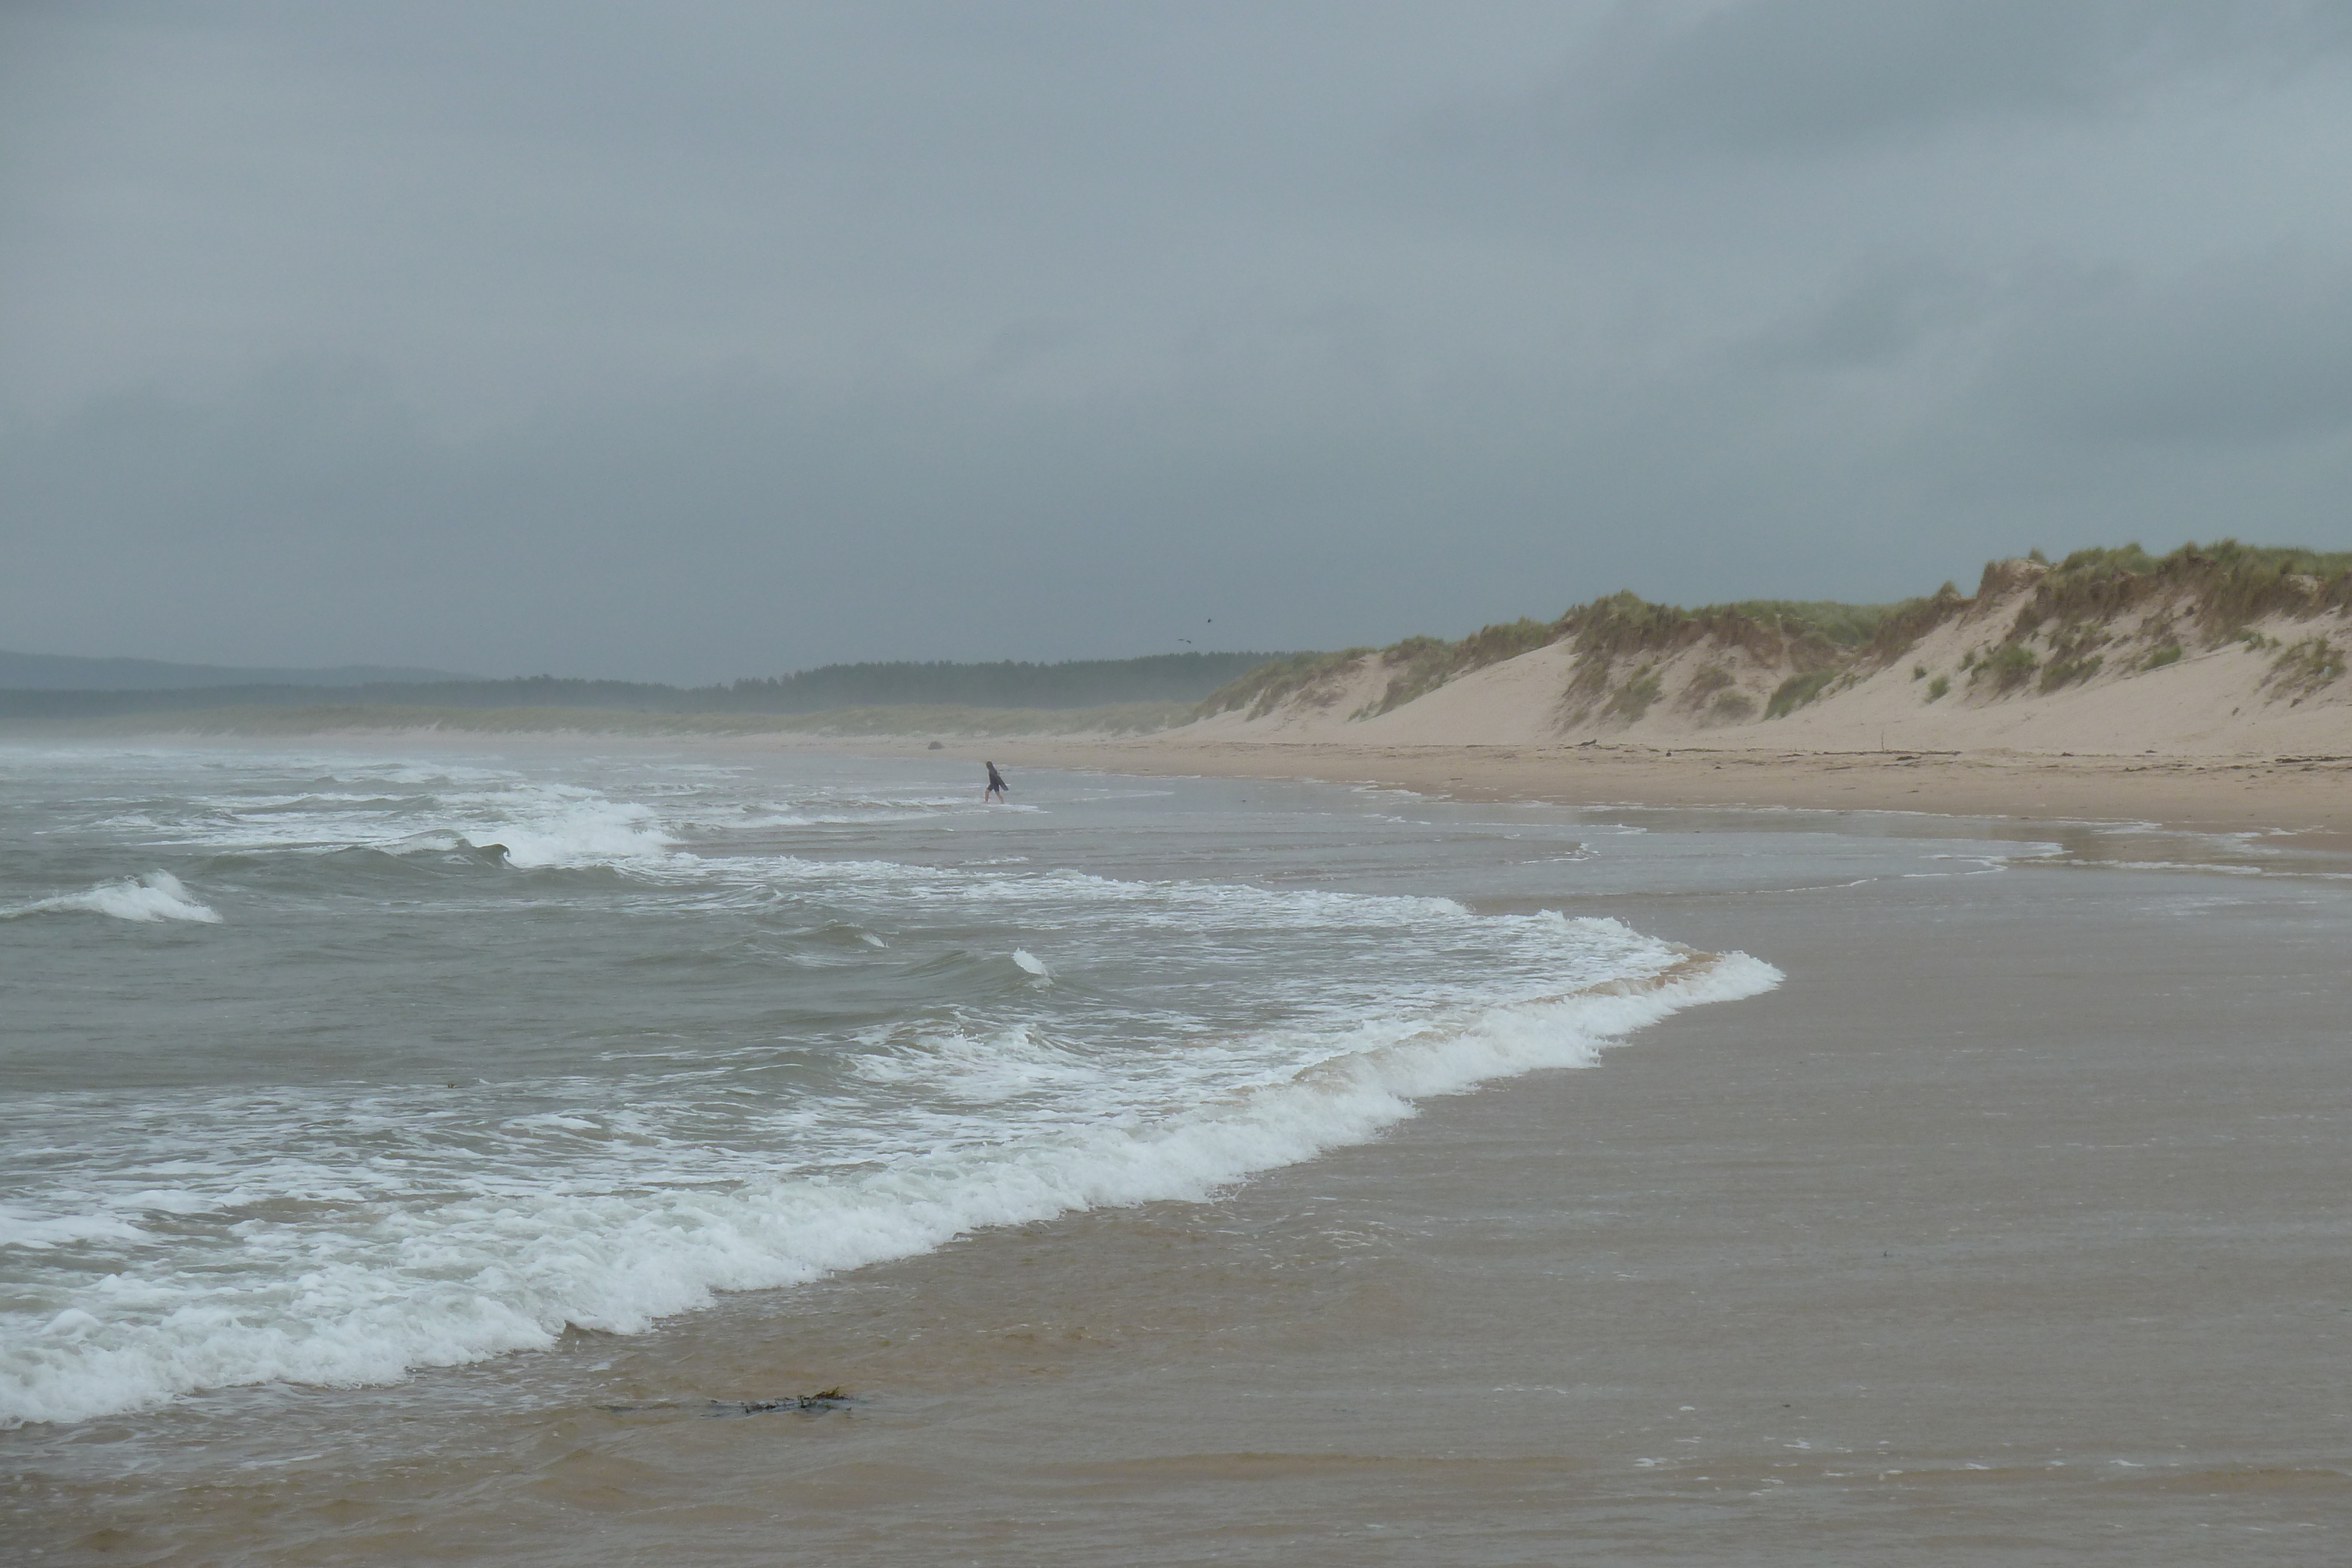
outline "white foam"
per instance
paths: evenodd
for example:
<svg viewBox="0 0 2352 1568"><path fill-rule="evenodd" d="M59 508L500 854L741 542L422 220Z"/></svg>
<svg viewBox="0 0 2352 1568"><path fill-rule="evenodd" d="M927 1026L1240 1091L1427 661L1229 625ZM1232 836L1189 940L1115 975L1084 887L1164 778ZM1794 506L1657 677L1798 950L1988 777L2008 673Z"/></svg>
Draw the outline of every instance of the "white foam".
<svg viewBox="0 0 2352 1568"><path fill-rule="evenodd" d="M39 900L0 912L0 919L48 913L91 913L133 922L181 921L215 924L222 922L222 915L198 900L170 872L157 871L138 878L105 883L82 893Z"/></svg>
<svg viewBox="0 0 2352 1568"><path fill-rule="evenodd" d="M522 815L511 822L471 830L483 841L505 843L509 862L520 867L576 866L614 862L667 861L675 839L660 825L654 811L646 806L600 800L576 801Z"/></svg>
<svg viewBox="0 0 2352 1568"><path fill-rule="evenodd" d="M1079 1053L1044 1039L1029 1026L1015 1026L977 1036L961 1032L925 1033L918 1039L914 1060L877 1058L873 1062L891 1064L874 1073L877 1078L894 1077L896 1082L922 1083L963 1104L989 1105L1049 1092L1073 1101L1103 1085L1113 1074Z"/></svg>
<svg viewBox="0 0 2352 1568"><path fill-rule="evenodd" d="M121 1268L102 1292L109 1318L75 1307L10 1338L0 1356L0 1416L11 1422L88 1419L200 1388L277 1380L344 1385L394 1380L415 1367L451 1364L550 1343L567 1326L628 1333L709 1302L714 1291L784 1286L838 1270L928 1250L972 1228L1031 1222L1096 1206L1203 1197L1248 1175L1361 1140L1413 1113L1414 1101L1538 1068L1587 1065L1611 1042L1686 1005L1749 996L1779 983L1778 970L1734 954L1676 978L1450 1011L1364 1019L1341 1034L1298 1040L1313 1060L1165 1116L1044 1127L1006 1141L908 1151L852 1172L646 1193L488 1193L420 1211L384 1210L376 1228L396 1250L387 1264L357 1260L331 1243L272 1286L191 1299L171 1281ZM1085 1064L1026 1037L970 1052L967 1063L1010 1093L1045 1076L1085 1073ZM1563 929L1614 923L1559 921Z"/></svg>
<svg viewBox="0 0 2352 1568"><path fill-rule="evenodd" d="M0 1205L0 1247L16 1247L43 1251L58 1246L85 1241L134 1242L146 1239L146 1232L113 1216L105 1214L35 1217L5 1205Z"/></svg>
<svg viewBox="0 0 2352 1568"><path fill-rule="evenodd" d="M22 1248L0 1326L0 1420L76 1420L207 1388L271 1381L358 1385L550 1343L567 1324L631 1333L725 1291L782 1285L937 1246L961 1231L1104 1204L1202 1197L1245 1175L1371 1135L1434 1095L1536 1067L1586 1064L1606 1043L1679 1006L1763 989L1777 974L1737 956L1703 967L1613 921L1473 913L1456 901L1176 878L1119 880L1064 870L1050 818L1013 823L985 865L889 861L887 837L811 829L806 857L685 855L734 831L797 832L762 813L902 820L929 835L977 804L921 790L781 789L771 779L718 798L635 762L589 774L598 789L520 770L332 765L349 796L321 787L322 764L300 759L268 774L206 768L151 831L237 852L503 844L516 867L618 867L633 912L740 911L767 936L830 932L826 963L872 974L891 1021L830 1038L677 1040L618 1072L551 1064L550 1076L441 1086L205 1082L179 1091L25 1096L8 1125L39 1130L41 1192L0 1213L0 1239ZM107 884L205 908L174 882ZM831 845L876 858L823 859ZM268 907L239 904L240 926Z"/></svg>
<svg viewBox="0 0 2352 1568"><path fill-rule="evenodd" d="M205 793L189 798L189 813L168 841L234 851L380 849L397 854L498 841L507 846L510 863L527 868L619 863L644 870L675 867L677 835L655 806L611 798L592 789L475 769L402 770L352 781L387 785L388 793L375 794L316 789ZM674 793L678 786L651 783L648 794Z"/></svg>

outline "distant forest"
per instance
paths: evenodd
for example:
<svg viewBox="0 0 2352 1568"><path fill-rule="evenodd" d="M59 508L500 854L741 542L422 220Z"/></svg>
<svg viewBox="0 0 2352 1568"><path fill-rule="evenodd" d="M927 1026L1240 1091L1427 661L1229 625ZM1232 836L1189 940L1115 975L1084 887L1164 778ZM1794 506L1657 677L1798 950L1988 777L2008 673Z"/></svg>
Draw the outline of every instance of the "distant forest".
<svg viewBox="0 0 2352 1568"><path fill-rule="evenodd" d="M0 689L0 717L65 718L237 706L350 704L494 707L572 706L669 713L803 714L851 706L927 705L996 708L1074 709L1124 703L1195 701L1276 654L1189 653L1117 660L978 664L897 662L830 665L782 676L698 687L539 676L511 679L371 683L324 689L316 685L269 684L127 691Z"/></svg>

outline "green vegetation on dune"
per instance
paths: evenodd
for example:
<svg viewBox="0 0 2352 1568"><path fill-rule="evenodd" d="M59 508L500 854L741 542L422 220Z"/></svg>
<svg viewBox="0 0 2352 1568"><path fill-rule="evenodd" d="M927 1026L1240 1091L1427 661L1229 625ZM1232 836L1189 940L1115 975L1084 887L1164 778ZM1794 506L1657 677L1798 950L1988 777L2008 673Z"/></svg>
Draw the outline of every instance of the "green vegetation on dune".
<svg viewBox="0 0 2352 1568"><path fill-rule="evenodd" d="M1466 674L1562 641L1573 641L1581 659L1591 662L1638 652L1668 652L1708 635L1775 656L1790 643L1803 645L1806 663L1834 662L1841 650L1861 645L1905 605L1859 605L1832 601L1749 601L1690 610L1647 601L1626 591L1571 609L1549 622L1527 618L1487 625L1457 641L1416 635L1382 648L1358 647L1332 653L1291 654L1265 663L1214 691L1199 706L1202 717L1239 710L1260 718L1291 698L1312 698L1321 688L1336 695L1336 682L1367 658L1376 658L1388 679L1380 695L1349 717L1368 717L1392 710ZM1622 716L1636 716L1656 700L1656 693L1616 693L1612 709Z"/></svg>
<svg viewBox="0 0 2352 1568"><path fill-rule="evenodd" d="M2187 570L2216 570L2227 574L2249 576L2298 575L2324 579L2337 577L2352 571L2352 551L2319 551L2302 547L2253 546L2226 538L2206 546L2188 542L2164 557L2155 557L2136 542L2117 548L2089 548L2071 553L2052 570L2060 579L2086 576L2157 575Z"/></svg>
<svg viewBox="0 0 2352 1568"><path fill-rule="evenodd" d="M1888 618L1906 606L1900 604L1856 604L1835 601L1809 601L1754 600L1707 608L1696 614L1726 613L1740 615L1762 623L1780 623L1808 629L1840 647L1858 647L1869 642Z"/></svg>
<svg viewBox="0 0 2352 1568"><path fill-rule="evenodd" d="M1244 708L1252 718L1264 716L1290 697L1327 683L1345 672L1359 660L1383 651L1361 646L1328 653L1305 653L1282 655L1266 661L1214 690L1197 706L1201 717Z"/></svg>
<svg viewBox="0 0 2352 1568"><path fill-rule="evenodd" d="M1609 701L1610 711L1630 723L1642 717L1662 695L1661 683L1654 666L1644 666L1619 686Z"/></svg>
<svg viewBox="0 0 2352 1568"><path fill-rule="evenodd" d="M2038 666L2040 661L2029 647L2011 640L1995 648L1975 664L1970 673L1971 682L1986 674L1991 675L1995 692L2006 692L2024 684Z"/></svg>
<svg viewBox="0 0 2352 1568"><path fill-rule="evenodd" d="M2344 653L2323 637L2309 637L2284 649L2273 662L2265 684L2276 684L2288 690L2308 694L2345 675L2347 665Z"/></svg>
<svg viewBox="0 0 2352 1568"><path fill-rule="evenodd" d="M2017 635L2030 634L2046 622L2067 625L2105 620L2159 601L2177 601L2213 644L2228 640L2248 622L2272 615L2303 616L2352 606L2352 552L2322 552L2300 547L2252 547L2227 538L2208 545L2186 544L2160 558L2136 545L2078 550L2040 574L2017 625ZM1986 568L1986 587L2008 586L2012 573L2005 562Z"/></svg>
<svg viewBox="0 0 2352 1568"><path fill-rule="evenodd" d="M1833 670L1822 670L1791 676L1780 684L1768 703L1765 712L1766 718L1782 717L1814 701L1840 672Z"/></svg>

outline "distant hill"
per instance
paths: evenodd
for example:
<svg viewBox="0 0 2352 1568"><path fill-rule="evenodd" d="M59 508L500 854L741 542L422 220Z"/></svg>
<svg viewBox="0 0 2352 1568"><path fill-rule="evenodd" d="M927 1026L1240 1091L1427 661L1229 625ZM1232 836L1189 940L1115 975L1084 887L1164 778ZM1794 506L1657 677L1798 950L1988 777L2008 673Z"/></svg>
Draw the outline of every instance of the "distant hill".
<svg viewBox="0 0 2352 1568"><path fill-rule="evenodd" d="M841 707L921 704L981 707L1066 709L1139 702L1196 701L1275 655L1260 653L1187 653L1124 659L1032 663L873 663L830 665L771 679L737 681L726 689L725 710L802 714Z"/></svg>
<svg viewBox="0 0 2352 1568"><path fill-rule="evenodd" d="M782 676L688 688L656 684L538 676L502 680L470 680L425 672L425 679L335 681L341 705L484 708L569 707L673 714L805 714L845 708L919 706L990 709L1070 710L1142 703L1193 703L1276 654L1193 653L1049 664L879 663L832 665ZM236 706L315 706L325 672L278 672L314 678L224 684L212 680L138 688L43 685L11 679L16 667L0 663L0 717L73 718ZM186 671L205 668L127 660L53 660L57 664Z"/></svg>
<svg viewBox="0 0 2352 1568"><path fill-rule="evenodd" d="M230 686L286 685L314 687L352 687L375 683L443 682L466 678L450 672L423 668L353 665L318 669L229 667L130 658L89 658L0 651L0 689L53 691L79 690L168 690Z"/></svg>

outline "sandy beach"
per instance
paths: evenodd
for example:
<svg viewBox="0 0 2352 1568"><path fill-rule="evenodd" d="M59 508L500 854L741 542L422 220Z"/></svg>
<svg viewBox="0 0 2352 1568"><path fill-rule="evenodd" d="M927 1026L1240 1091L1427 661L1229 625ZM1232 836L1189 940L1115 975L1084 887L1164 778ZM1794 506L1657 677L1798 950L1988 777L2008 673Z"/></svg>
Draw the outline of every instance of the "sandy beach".
<svg viewBox="0 0 2352 1568"><path fill-rule="evenodd" d="M2028 752L1778 751L1748 748L1595 744L1582 747L1399 746L1145 738L1131 741L1064 742L1023 747L1017 754L1045 765L1100 767L1117 771L1363 779L1460 799L1548 800L1567 803L1923 811L1948 815L2105 821L2144 821L2206 831L2282 831L2308 836L2314 846L2345 847L2352 831L2352 756L2074 755Z"/></svg>

